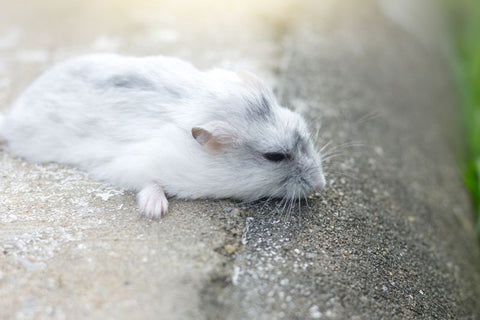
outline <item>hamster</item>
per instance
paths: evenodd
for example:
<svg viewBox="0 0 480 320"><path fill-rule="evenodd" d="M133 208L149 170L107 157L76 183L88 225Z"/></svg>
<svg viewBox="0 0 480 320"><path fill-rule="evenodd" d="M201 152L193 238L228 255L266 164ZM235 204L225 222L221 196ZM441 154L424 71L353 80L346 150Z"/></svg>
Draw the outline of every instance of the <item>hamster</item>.
<svg viewBox="0 0 480 320"><path fill-rule="evenodd" d="M263 198L299 199L324 188L325 182L320 155L315 150L305 123L301 116L279 105L270 89L255 76L247 72L236 72L219 69L200 71L191 64L176 58L159 56L130 57L113 54L95 54L68 60L47 71L31 84L16 101L6 115L0 133L7 141L12 153L31 161L65 163L81 168L97 179L104 180L123 188L138 191L137 198L140 210L148 217L159 218L169 210L167 196L187 199L208 198L229 198L251 201Z"/></svg>

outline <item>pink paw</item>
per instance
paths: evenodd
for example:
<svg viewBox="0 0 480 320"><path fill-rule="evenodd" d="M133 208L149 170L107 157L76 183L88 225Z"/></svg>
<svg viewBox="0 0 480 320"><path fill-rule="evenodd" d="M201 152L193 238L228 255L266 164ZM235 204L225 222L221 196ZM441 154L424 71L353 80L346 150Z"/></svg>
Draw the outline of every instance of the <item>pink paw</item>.
<svg viewBox="0 0 480 320"><path fill-rule="evenodd" d="M162 188L159 184L154 182L148 185L141 190L137 195L137 199L139 207L141 211L146 217L153 218L158 218L162 217L167 213L168 209L168 201Z"/></svg>

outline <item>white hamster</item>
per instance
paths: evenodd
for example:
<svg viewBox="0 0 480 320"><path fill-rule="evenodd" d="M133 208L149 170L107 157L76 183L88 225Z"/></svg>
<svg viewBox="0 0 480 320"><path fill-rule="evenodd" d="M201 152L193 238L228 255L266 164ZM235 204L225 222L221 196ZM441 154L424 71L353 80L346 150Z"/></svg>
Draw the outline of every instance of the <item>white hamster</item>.
<svg viewBox="0 0 480 320"><path fill-rule="evenodd" d="M278 105L273 93L256 77L246 72L235 72L219 69L201 71L181 59L160 56L142 57L128 57L112 54L95 54L72 59L53 67L31 84L13 105L4 120L0 133L7 141L11 152L28 160L43 162L51 161L75 165L96 178L108 181L121 187L139 191L137 197L140 209L147 217L160 217L168 211L167 195L182 198L231 198L251 201L266 197L296 199L322 189L325 184L320 155L315 152L306 124L300 115Z"/></svg>

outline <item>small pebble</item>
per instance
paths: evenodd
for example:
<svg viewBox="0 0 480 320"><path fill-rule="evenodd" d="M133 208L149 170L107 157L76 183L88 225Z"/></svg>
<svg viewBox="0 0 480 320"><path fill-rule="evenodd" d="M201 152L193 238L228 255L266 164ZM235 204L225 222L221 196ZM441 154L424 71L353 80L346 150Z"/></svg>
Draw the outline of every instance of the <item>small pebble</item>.
<svg viewBox="0 0 480 320"><path fill-rule="evenodd" d="M224 246L224 250L229 254L235 253L238 249L235 245L228 244Z"/></svg>

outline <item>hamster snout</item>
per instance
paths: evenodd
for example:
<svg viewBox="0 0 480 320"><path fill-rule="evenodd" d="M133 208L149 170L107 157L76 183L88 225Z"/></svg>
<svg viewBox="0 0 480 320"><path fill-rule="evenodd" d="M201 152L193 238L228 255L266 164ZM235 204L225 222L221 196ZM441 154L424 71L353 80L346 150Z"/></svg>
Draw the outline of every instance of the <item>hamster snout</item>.
<svg viewBox="0 0 480 320"><path fill-rule="evenodd" d="M149 57L128 57L111 54L100 54L76 58L55 66L37 79L16 101L5 119L1 133L6 139L12 152L29 160L43 162L52 161L74 165L88 172L91 176L108 181L123 188L136 190L140 209L147 217L162 217L168 210L167 195L186 199L209 198L231 198L249 201L266 198L300 199L325 187L321 158L314 149L305 121L300 115L280 106L269 88L257 77L247 72L235 72L218 69L200 71L189 63L179 59L159 56Z"/></svg>
<svg viewBox="0 0 480 320"><path fill-rule="evenodd" d="M326 180L323 174L322 173L318 173L316 177L314 177L313 192L318 192L322 191L325 187L326 183Z"/></svg>

